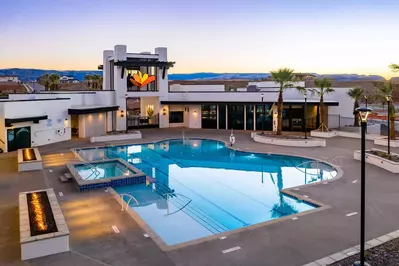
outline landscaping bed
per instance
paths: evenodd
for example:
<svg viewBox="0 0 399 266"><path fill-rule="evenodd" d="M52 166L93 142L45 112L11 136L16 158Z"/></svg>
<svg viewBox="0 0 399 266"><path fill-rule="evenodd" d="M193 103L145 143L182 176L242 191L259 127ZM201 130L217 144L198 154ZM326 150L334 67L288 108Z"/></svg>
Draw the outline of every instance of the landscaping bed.
<svg viewBox="0 0 399 266"><path fill-rule="evenodd" d="M395 154L392 154L388 155L388 153L384 151L376 150L370 150L365 152L368 154L372 154L379 157L387 159L394 162L399 162L399 156Z"/></svg>
<svg viewBox="0 0 399 266"><path fill-rule="evenodd" d="M376 247L366 250L365 255L366 261L372 266L388 266L399 265L399 239L394 239ZM357 254L337 262L329 265L331 266L353 266L355 261L360 261L360 256L361 255Z"/></svg>

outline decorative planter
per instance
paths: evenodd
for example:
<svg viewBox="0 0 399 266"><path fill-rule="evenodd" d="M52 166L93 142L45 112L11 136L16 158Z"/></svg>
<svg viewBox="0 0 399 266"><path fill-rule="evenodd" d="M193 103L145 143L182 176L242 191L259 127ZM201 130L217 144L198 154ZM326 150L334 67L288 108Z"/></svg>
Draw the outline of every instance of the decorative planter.
<svg viewBox="0 0 399 266"><path fill-rule="evenodd" d="M325 147L327 142L323 139L310 138L306 139L299 138L295 139L290 139L278 138L268 137L267 135L263 135L255 133L253 137L254 141L257 142L267 144L283 146L296 147Z"/></svg>
<svg viewBox="0 0 399 266"><path fill-rule="evenodd" d="M325 132L316 130L312 130L314 131L311 131L311 136L314 137L331 138L337 136L337 132L335 131L329 131Z"/></svg>
<svg viewBox="0 0 399 266"><path fill-rule="evenodd" d="M377 145L386 146L387 148L388 144L388 138L386 137L380 137L382 138L378 138L374 140L374 144ZM399 140L390 140L390 147L399 147Z"/></svg>
<svg viewBox="0 0 399 266"><path fill-rule="evenodd" d="M91 137L90 140L90 142L98 142L117 141L124 140L141 139L142 137L142 135L140 131L135 131L135 132L123 134L113 134L102 136Z"/></svg>
<svg viewBox="0 0 399 266"><path fill-rule="evenodd" d="M46 190L32 191L19 193L20 234L21 252L21 259L26 260L69 251L69 232L63 215L54 192L52 188Z"/></svg>
<svg viewBox="0 0 399 266"><path fill-rule="evenodd" d="M395 173L399 173L399 164L398 162L394 162L385 158L380 157L372 154L366 153L366 163L372 164L376 166L384 169L390 172ZM354 151L354 159L361 161L361 153L359 150L355 150L357 151ZM385 151L377 149L371 149L373 150L385 152L387 151ZM397 155L399 154L391 153L393 155Z"/></svg>
<svg viewBox="0 0 399 266"><path fill-rule="evenodd" d="M36 148L28 148L24 149L20 149L17 151L18 163L18 170L19 172L26 171L43 170L42 159L38 149Z"/></svg>
<svg viewBox="0 0 399 266"><path fill-rule="evenodd" d="M361 139L361 133L357 132L353 132L339 131L335 131L337 132L337 136L351 138ZM366 134L366 139L369 140L375 140L375 139L380 137L380 135L368 134Z"/></svg>

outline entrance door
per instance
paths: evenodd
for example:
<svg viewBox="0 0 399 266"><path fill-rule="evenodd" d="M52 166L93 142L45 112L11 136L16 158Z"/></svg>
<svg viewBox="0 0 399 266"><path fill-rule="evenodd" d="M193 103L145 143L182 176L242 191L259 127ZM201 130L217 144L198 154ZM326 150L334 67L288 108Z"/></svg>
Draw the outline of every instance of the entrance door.
<svg viewBox="0 0 399 266"><path fill-rule="evenodd" d="M7 130L7 137L8 149L7 147L8 152L9 152L24 148L30 148L31 146L31 127L29 126L30 127L25 127L10 129Z"/></svg>

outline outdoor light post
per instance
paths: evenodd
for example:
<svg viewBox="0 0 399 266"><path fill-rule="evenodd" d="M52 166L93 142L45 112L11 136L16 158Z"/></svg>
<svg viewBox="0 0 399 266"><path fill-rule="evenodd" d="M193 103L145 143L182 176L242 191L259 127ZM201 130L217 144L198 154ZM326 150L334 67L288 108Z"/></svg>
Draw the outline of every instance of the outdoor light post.
<svg viewBox="0 0 399 266"><path fill-rule="evenodd" d="M368 95L364 95L365 102L366 106L367 109L368 107Z"/></svg>
<svg viewBox="0 0 399 266"><path fill-rule="evenodd" d="M304 110L304 123L305 135L305 139L307 139L307 91L305 91L304 94L305 103Z"/></svg>
<svg viewBox="0 0 399 266"><path fill-rule="evenodd" d="M263 98L264 94L262 92L261 96L262 108L262 133L261 133L263 136L264 132L264 126L265 114L264 109Z"/></svg>
<svg viewBox="0 0 399 266"><path fill-rule="evenodd" d="M361 107L356 109L361 119L361 211L360 209L361 214L360 237L360 265L358 261L353 265L360 266L366 266L370 264L365 263L365 164L366 142L366 138L367 118L372 109L366 108Z"/></svg>
<svg viewBox="0 0 399 266"><path fill-rule="evenodd" d="M386 96L387 104L387 116L388 132L388 155L390 155L390 104L392 97L393 96L390 95Z"/></svg>

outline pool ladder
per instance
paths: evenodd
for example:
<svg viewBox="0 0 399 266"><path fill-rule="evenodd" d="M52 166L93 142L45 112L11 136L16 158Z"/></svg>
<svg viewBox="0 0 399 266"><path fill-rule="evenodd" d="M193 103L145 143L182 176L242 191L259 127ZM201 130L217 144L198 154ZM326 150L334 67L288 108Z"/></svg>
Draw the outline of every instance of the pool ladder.
<svg viewBox="0 0 399 266"><path fill-rule="evenodd" d="M121 198L121 204L122 208L121 211L125 211L130 206L130 202L133 200L136 204L137 205L139 205L139 203L136 198L132 195L127 193L122 193L124 194L120 194ZM128 197L129 199L126 203L125 208L124 205L125 201L124 200L124 196Z"/></svg>
<svg viewBox="0 0 399 266"><path fill-rule="evenodd" d="M80 152L83 150L79 148L75 148L77 149L72 149L72 153L74 154L76 159L77 159L83 163L83 165L86 165L90 167L90 170L93 172L87 177L83 179L86 180L90 178L94 173L96 180L100 173L96 167L89 162L84 159L80 154ZM70 168L74 169L76 175L76 168L72 167Z"/></svg>

